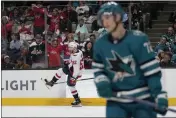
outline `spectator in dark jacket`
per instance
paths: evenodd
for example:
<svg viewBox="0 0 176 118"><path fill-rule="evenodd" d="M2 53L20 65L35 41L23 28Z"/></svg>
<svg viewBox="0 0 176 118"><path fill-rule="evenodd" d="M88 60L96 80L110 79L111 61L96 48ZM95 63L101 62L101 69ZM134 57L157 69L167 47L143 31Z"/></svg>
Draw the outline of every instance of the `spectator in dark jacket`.
<svg viewBox="0 0 176 118"><path fill-rule="evenodd" d="M2 70L9 69L14 69L15 67L15 65L10 62L10 57L8 55L4 56L3 60L4 58L4 63L2 63L2 68L1 66Z"/></svg>
<svg viewBox="0 0 176 118"><path fill-rule="evenodd" d="M45 66L44 62L45 60L45 44L42 42L43 38L40 34L37 34L35 38L36 41L31 44L29 49L30 57L32 61L32 68L44 68Z"/></svg>
<svg viewBox="0 0 176 118"><path fill-rule="evenodd" d="M89 41L85 44L85 51L83 52L84 58L84 64L86 69L90 69L91 67L93 55L93 50L92 46L93 48L93 43Z"/></svg>
<svg viewBox="0 0 176 118"><path fill-rule="evenodd" d="M175 36L174 31L172 27L169 27L167 33L166 33L162 36L165 37L169 43L173 43L172 42L175 38Z"/></svg>
<svg viewBox="0 0 176 118"><path fill-rule="evenodd" d="M18 9L16 8L14 8L12 13L10 13L9 18L10 16L10 20L12 20L16 22L19 22L20 20L20 14Z"/></svg>
<svg viewBox="0 0 176 118"><path fill-rule="evenodd" d="M167 42L165 37L161 37L159 44L155 47L155 51L157 54L159 50L168 51L169 51L169 49L168 45L166 45Z"/></svg>

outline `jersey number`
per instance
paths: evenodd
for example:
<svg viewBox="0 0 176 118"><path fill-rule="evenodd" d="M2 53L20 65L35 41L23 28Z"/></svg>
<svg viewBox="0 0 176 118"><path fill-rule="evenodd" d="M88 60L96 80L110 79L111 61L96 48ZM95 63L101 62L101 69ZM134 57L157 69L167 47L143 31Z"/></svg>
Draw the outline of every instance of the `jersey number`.
<svg viewBox="0 0 176 118"><path fill-rule="evenodd" d="M148 48L147 49L148 54L149 53L153 52L153 50L150 44L150 42L146 42L144 43L144 47Z"/></svg>

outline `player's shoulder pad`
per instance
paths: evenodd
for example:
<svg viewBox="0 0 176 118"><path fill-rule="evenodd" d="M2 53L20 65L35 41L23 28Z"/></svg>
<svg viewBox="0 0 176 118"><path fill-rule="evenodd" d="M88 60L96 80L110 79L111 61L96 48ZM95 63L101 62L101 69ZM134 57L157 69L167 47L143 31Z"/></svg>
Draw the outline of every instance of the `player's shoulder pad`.
<svg viewBox="0 0 176 118"><path fill-rule="evenodd" d="M106 33L102 35L97 38L94 44L94 48L95 47L99 46L98 47L100 46L100 48L103 41L104 43L104 39L105 41L108 37L108 33Z"/></svg>
<svg viewBox="0 0 176 118"><path fill-rule="evenodd" d="M144 33L142 31L136 30L132 30L132 34L135 39L135 43L137 39L137 43L138 42L141 43L139 42L144 42L148 41L148 36Z"/></svg>

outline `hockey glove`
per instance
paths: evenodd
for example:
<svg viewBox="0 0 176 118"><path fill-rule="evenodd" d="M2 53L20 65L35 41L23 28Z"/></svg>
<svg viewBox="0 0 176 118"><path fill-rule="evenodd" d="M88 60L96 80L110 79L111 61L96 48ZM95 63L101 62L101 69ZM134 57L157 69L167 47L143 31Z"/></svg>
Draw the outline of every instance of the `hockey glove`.
<svg viewBox="0 0 176 118"><path fill-rule="evenodd" d="M96 77L94 81L97 88L97 93L98 91L99 96L106 98L112 97L112 92L110 80L105 76L103 75L99 75L101 76Z"/></svg>
<svg viewBox="0 0 176 118"><path fill-rule="evenodd" d="M166 108L168 108L168 102L167 93L166 92L162 92L156 97L155 101L158 107L155 109L155 111L162 115L166 115L167 111Z"/></svg>

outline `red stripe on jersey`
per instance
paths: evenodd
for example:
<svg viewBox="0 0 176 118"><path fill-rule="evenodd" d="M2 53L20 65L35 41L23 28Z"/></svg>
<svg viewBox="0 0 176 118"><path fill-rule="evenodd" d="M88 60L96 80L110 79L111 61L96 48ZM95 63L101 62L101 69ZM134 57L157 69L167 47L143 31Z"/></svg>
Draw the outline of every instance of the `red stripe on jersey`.
<svg viewBox="0 0 176 118"><path fill-rule="evenodd" d="M70 92L73 93L73 94L77 92L77 90Z"/></svg>
<svg viewBox="0 0 176 118"><path fill-rule="evenodd" d="M79 75L81 76L77 76L77 78L81 78L83 76Z"/></svg>
<svg viewBox="0 0 176 118"><path fill-rule="evenodd" d="M56 77L59 78L61 78L61 76L59 76L56 72Z"/></svg>

